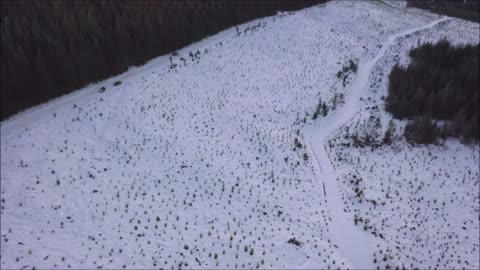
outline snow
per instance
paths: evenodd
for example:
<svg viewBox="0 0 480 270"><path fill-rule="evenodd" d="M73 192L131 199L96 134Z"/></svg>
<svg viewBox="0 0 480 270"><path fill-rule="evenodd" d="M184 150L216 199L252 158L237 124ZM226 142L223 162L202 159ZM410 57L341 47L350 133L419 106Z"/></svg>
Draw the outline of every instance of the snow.
<svg viewBox="0 0 480 270"><path fill-rule="evenodd" d="M403 0L382 0L382 2L384 2L386 4L396 8L403 8L407 6L407 1Z"/></svg>
<svg viewBox="0 0 480 270"><path fill-rule="evenodd" d="M339 190L336 184L337 176L334 168L329 158L326 150L325 141L332 132L340 128L353 117L360 107L360 98L367 85L370 74L372 69L375 65L384 55L389 46L393 45L396 38L407 35L425 29L430 28L439 23L448 20L444 17L425 26L410 29L390 37L384 42L376 56L370 61L359 65L358 72L355 78L349 87L346 101L342 108L321 119L313 129L309 127L310 141L315 159L318 162L317 175L321 175L320 180L325 184L327 197L327 203L329 211L332 215L331 229L334 240L339 243L340 251L345 257L350 259L352 268L357 269L370 269L375 268L372 258L378 241L374 241L373 236L368 236L359 228L354 225L353 218L345 211ZM362 245L362 249L357 248Z"/></svg>
<svg viewBox="0 0 480 270"><path fill-rule="evenodd" d="M385 90L385 81L375 86L375 93L371 92L372 80L378 80L395 59L406 61L407 48L421 38L434 39L443 34L458 42L472 42L478 26L454 19L441 22L440 16L416 9L394 7L380 2L360 1L334 1L315 7L256 20L231 28L178 51L178 55L161 56L142 66L22 113L1 124L1 268L288 268L353 268L383 265L372 263L381 250L394 250L399 233L393 224L401 219L389 219L382 228L381 216L396 216L380 206L371 211L353 197L345 180L353 168L363 174L366 195L378 185L364 167L380 160L393 160L405 167L402 156L411 154L426 158L426 150L411 149L400 156L391 153L396 147L367 154L358 149L340 147L338 135L348 126L359 131L372 112L365 108L381 102L380 96ZM479 159L473 148L449 141L445 151L456 151L464 159L470 157L462 166L472 172L466 184L456 181L458 195L465 187L474 188L478 170L471 165ZM470 207L478 203L478 194L472 192L457 206L449 204L443 211L460 213L468 224L465 232L475 235L479 220L471 217ZM333 98L343 94L345 99L328 117L311 120L320 98L331 107ZM369 217L373 226L383 233L383 238L368 233L352 221L354 215ZM345 84L335 76L350 59L359 64L359 71L346 74ZM408 254L421 253L426 261L415 265L427 267L427 249L417 246ZM459 250L470 250L478 244L472 236ZM410 258L398 256L393 260L399 264L410 262ZM356 155L367 156L360 162L345 162ZM427 225L441 228L444 223L430 219ZM470 265L478 265L479 258L468 254ZM408 198L410 190L402 187L402 197ZM299 246L287 242L292 238L302 241ZM408 247L415 239L409 237L403 244ZM431 244L440 252L446 252L441 245ZM429 163L423 163L414 170L424 170ZM385 122L389 115L377 111ZM104 93L97 92L103 86L107 87ZM122 85L112 86L119 79Z"/></svg>
<svg viewBox="0 0 480 270"><path fill-rule="evenodd" d="M454 44L479 43L478 25L451 18L428 29L398 38L373 69L360 103L357 107L358 114L328 138L327 151L338 173L338 184L348 213L368 221L359 223L365 230L381 236L386 246L377 248L374 255L381 268L397 266L408 268L478 268L479 264L478 204L479 196L479 145L465 145L457 140L450 139L438 145L412 147L400 138L404 123L395 120L397 128L396 142L393 146L374 149L369 147L359 148L348 146L350 134L383 134L391 117L383 111L382 97L386 95L389 78L385 76L396 62L403 64L408 63L408 50L421 42L435 42L445 37ZM356 179L361 179L359 187L365 194L359 198L353 190ZM374 124L376 118L381 120L381 127L379 131L375 131ZM373 135L381 140L382 135Z"/></svg>
<svg viewBox="0 0 480 270"><path fill-rule="evenodd" d="M323 162L332 162L335 169L338 187L347 212L351 218L356 216L366 222L359 221L360 227L375 235L382 235L380 244L374 251L378 266L382 268L399 266L401 268L479 268L479 207L479 145L465 145L457 140L450 139L437 145L411 147L400 137L405 123L396 121L396 142L392 147L369 148L356 148L351 146L350 136L354 134L363 135L369 133L381 140L391 116L383 111L383 97L387 95L388 73L394 63L408 64L408 51L419 43L434 42L444 38L455 44L475 44L479 43L478 24L470 23L457 19L450 18L421 31L398 37L373 68L363 88L353 88L363 93L355 106L348 106L350 114L339 110L332 116L336 121L324 125L330 127L336 123L338 128L327 137L328 144L319 149L321 155L330 157ZM336 114L353 116L340 127ZM360 179L359 187L365 194L359 197L354 191L356 179ZM380 119L381 126L379 131L375 131L375 119ZM327 129L318 128L320 135ZM356 110L355 116L350 110ZM320 141L324 142L325 136Z"/></svg>

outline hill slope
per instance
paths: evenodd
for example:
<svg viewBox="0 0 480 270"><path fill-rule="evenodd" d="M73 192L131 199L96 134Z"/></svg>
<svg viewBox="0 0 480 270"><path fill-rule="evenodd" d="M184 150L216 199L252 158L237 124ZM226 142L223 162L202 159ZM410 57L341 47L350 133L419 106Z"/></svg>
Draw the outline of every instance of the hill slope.
<svg viewBox="0 0 480 270"><path fill-rule="evenodd" d="M363 65L378 56L371 67L372 77L365 73L369 86L388 59L405 56L400 39L429 37L432 32L426 28L412 35L403 32L428 26L458 41L466 37L455 36L455 26L474 31L479 26L453 20L437 23L440 17L420 10L394 7L380 2L335 1L305 10L256 20L225 31L181 50L178 55L162 56L141 67L24 113L2 124L1 159L1 264L2 268L251 268L339 268L384 265L374 261L374 251L395 249L397 232L383 228L384 238L359 230L353 233L361 238L352 239L352 245L364 244L362 238L374 244L364 251L368 257L353 259L335 228L340 221L332 211L347 207L347 219L367 209L347 196L348 187L340 182L332 184L331 175L318 174L318 152L310 150L323 141L310 141L311 131L327 124L324 120L311 120L320 98L330 110L347 106L355 90L354 71L337 76L350 61L359 64L359 74ZM351 129L369 114L367 100L360 99ZM333 167L347 173L350 169L344 159L331 159ZM360 93L371 102L381 104L380 97L368 90ZM332 157L347 149L333 144L325 150ZM475 149L460 148L462 155L478 158ZM334 205L330 198L331 191L346 195ZM472 219L473 224L466 232L478 231L478 219ZM478 249L478 242L470 241L461 247ZM479 258L469 254L470 265L478 265ZM429 266L430 262L422 256L418 266ZM396 265L408 262L409 257L398 257ZM384 85L375 85L375 94L383 90ZM478 195L465 208L478 204ZM374 175L368 175L368 183L374 185ZM351 162L361 172L369 170ZM471 166L472 174L478 178L478 170ZM396 36L392 44L384 44L388 39ZM361 161L371 162L373 154ZM385 212L366 212L379 216ZM384 120L388 115L377 110ZM476 40L469 35L470 43Z"/></svg>

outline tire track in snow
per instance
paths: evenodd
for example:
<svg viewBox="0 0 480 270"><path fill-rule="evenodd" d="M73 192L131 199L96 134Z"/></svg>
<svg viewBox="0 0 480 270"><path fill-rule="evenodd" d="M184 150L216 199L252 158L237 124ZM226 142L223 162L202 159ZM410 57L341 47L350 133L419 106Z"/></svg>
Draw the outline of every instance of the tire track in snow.
<svg viewBox="0 0 480 270"><path fill-rule="evenodd" d="M380 243L378 239L365 232L359 227L354 225L353 217L345 211L345 209L337 182L337 174L329 157L326 148L326 141L331 133L345 125L355 114L359 112L361 94L368 84L368 80L372 69L378 61L382 58L389 47L394 44L395 39L399 37L411 34L415 32L430 28L441 22L448 20L448 16L423 26L407 30L390 37L382 44L381 48L375 57L368 62L359 64L358 72L354 80L347 91L348 94L344 105L339 109L333 112L326 117L319 120L315 126L306 129L306 134L310 137L309 146L310 155L314 161L314 167L315 173L323 183L325 188L327 208L329 209L331 218L329 226L333 241L338 245L340 255L349 263L351 268L356 269L374 269L373 256L376 246Z"/></svg>

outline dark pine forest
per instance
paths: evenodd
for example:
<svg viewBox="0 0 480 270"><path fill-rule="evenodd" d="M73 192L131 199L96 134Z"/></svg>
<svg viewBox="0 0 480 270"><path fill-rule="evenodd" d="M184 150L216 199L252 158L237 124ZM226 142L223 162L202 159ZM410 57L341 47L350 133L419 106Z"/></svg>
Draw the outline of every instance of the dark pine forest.
<svg viewBox="0 0 480 270"><path fill-rule="evenodd" d="M453 46L446 39L434 44L428 43L420 46L410 51L411 63L405 67L397 65L393 67L389 77L389 94L386 100L386 110L392 113L395 118L414 120L405 128L405 136L410 140L419 143L433 143L438 138L456 137L468 142L479 141L480 137L479 126L480 117L479 106L480 93L479 82L479 69L480 45Z"/></svg>
<svg viewBox="0 0 480 270"><path fill-rule="evenodd" d="M428 10L432 12L449 16L456 17L475 22L480 22L480 0L407 0L408 6L420 8Z"/></svg>
<svg viewBox="0 0 480 270"><path fill-rule="evenodd" d="M295 10L327 1L323 0L310 1L298 0L278 1L274 0L258 1L94 1L17 1L2 0L1 5L1 119L3 120L17 112L80 88L85 85L123 72L130 66L141 65L150 59L173 51L231 26L257 18L272 15L281 10Z"/></svg>

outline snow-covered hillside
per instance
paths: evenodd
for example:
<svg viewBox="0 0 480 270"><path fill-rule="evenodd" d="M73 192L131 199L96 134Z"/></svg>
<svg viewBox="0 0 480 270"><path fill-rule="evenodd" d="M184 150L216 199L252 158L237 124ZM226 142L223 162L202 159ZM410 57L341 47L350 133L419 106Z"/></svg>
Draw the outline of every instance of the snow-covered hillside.
<svg viewBox="0 0 480 270"><path fill-rule="evenodd" d="M479 193L478 146L465 146L453 140L443 145L411 149L403 142L373 150L348 146L350 140L346 133L362 133L378 117L384 130L390 118L382 109L388 71L395 61L408 61L407 50L419 40L435 40L445 36L455 42L478 42L478 24L443 18L420 10L367 1L334 1L297 12L282 13L234 27L170 55L160 57L143 66L28 111L3 123L1 127L1 268L293 268L363 268L393 266L478 268ZM312 119L320 99L325 102L331 114ZM351 179L359 179L365 198L359 200L352 191ZM358 72L347 71L338 75L351 61L359 66ZM340 119L345 122L339 130L325 125ZM366 89L357 89L361 73L367 85ZM353 118L345 117L344 111L351 113ZM316 140L314 134L322 134L321 140ZM362 230L368 217L367 231Z"/></svg>
<svg viewBox="0 0 480 270"><path fill-rule="evenodd" d="M419 44L447 39L454 44L479 44L479 25L452 18L428 29L398 38L396 44L390 48L372 71L366 89L362 92L361 103L354 118L347 122L342 128L331 134L327 149L328 153L337 172L338 182L347 211L357 220L357 225L367 231L379 236L386 245L375 250L375 258L381 268L392 267L435 269L479 269L480 240L479 229L480 202L479 145L465 145L455 139L450 139L438 145L420 146L412 147L400 138L405 122L395 120L384 112L384 98L387 94L388 74L395 63L407 64L409 60L408 51ZM361 142L368 134L380 143L391 119L396 133L396 142L390 147L354 147L353 136L357 136Z"/></svg>

